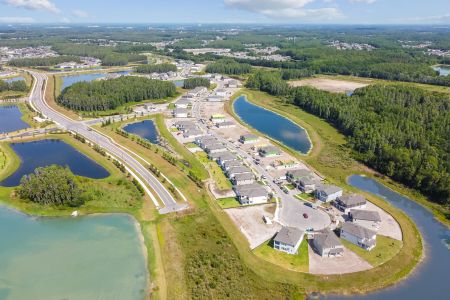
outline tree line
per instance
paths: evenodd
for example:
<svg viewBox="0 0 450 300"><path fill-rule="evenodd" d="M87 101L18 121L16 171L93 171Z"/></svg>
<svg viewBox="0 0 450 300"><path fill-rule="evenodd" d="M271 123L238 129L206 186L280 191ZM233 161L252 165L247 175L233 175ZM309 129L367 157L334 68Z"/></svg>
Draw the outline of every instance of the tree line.
<svg viewBox="0 0 450 300"><path fill-rule="evenodd" d="M251 65L246 63L240 63L233 60L230 60L226 59L224 60L219 60L213 63L207 65L206 70L206 72L211 73L216 73L232 75L239 75L249 73L251 72Z"/></svg>
<svg viewBox="0 0 450 300"><path fill-rule="evenodd" d="M60 56L53 57L37 58L29 58L15 59L8 62L9 65L17 67L27 67L48 66L53 66L61 63L73 61L79 63L81 62L80 58L76 56L68 55L64 55Z"/></svg>
<svg viewBox="0 0 450 300"><path fill-rule="evenodd" d="M142 65L137 67L136 70L137 73L144 73L146 74L157 73L177 72L177 67L173 64L167 63L163 63L161 64L154 64Z"/></svg>
<svg viewBox="0 0 450 300"><path fill-rule="evenodd" d="M183 87L185 89L193 89L197 87L205 87L209 88L210 86L210 80L207 78L197 77L193 77L184 80Z"/></svg>
<svg viewBox="0 0 450 300"><path fill-rule="evenodd" d="M447 95L432 92L402 84L390 85L375 85L356 90L351 97L341 94L335 94L308 87L301 87L291 88L281 83L280 74L274 72L266 74L257 73L248 80L247 87L257 89L276 95L284 95L288 101L301 108L330 122L349 138L349 146L354 150L357 158L376 170L397 180L430 196L433 201L446 206L450 205L450 100Z"/></svg>
<svg viewBox="0 0 450 300"><path fill-rule="evenodd" d="M57 99L58 103L70 109L82 111L99 111L110 110L129 102L139 102L144 100L157 99L161 99L175 95L177 91L175 86L172 82L156 80L132 76L126 76L114 79L94 81L90 82L78 82L64 89Z"/></svg>
<svg viewBox="0 0 450 300"><path fill-rule="evenodd" d="M24 92L28 91L28 87L25 81L23 80L21 80L9 82L2 80L0 80L0 92L9 91L13 91Z"/></svg>

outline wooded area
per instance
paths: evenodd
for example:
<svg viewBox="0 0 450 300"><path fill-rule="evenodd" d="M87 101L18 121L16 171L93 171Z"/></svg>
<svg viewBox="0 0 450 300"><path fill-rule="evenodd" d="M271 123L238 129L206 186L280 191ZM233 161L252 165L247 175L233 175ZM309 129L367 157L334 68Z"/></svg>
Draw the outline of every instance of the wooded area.
<svg viewBox="0 0 450 300"><path fill-rule="evenodd" d="M67 62L71 62L71 61L79 63L81 62L80 58L76 56L66 55L62 55L64 56L49 57L43 58L27 58L11 60L8 64L12 66L19 67L26 67L47 66L53 66L62 63Z"/></svg>
<svg viewBox="0 0 450 300"><path fill-rule="evenodd" d="M232 75L239 75L243 74L250 73L251 69L250 65L246 63L239 63L233 60L219 60L215 62L207 65L206 70L206 72L211 73L216 73Z"/></svg>
<svg viewBox="0 0 450 300"><path fill-rule="evenodd" d="M184 80L183 87L185 89L192 89L198 87L205 87L209 88L210 86L210 80L206 78L198 77L194 77L192 78L188 78Z"/></svg>
<svg viewBox="0 0 450 300"><path fill-rule="evenodd" d="M137 73L144 73L146 74L157 73L177 72L177 67L173 64L167 63L163 63L161 64L154 64L142 65L137 67L136 70Z"/></svg>
<svg viewBox="0 0 450 300"><path fill-rule="evenodd" d="M17 91L24 92L28 90L28 87L25 81L23 80L21 80L9 82L2 80L0 80L0 92L9 91Z"/></svg>

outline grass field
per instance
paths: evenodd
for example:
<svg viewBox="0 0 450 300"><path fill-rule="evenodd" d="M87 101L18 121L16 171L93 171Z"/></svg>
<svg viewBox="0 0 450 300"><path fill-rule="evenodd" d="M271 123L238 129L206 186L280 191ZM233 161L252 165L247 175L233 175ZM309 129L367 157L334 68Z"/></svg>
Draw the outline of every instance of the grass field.
<svg viewBox="0 0 450 300"><path fill-rule="evenodd" d="M241 207L241 205L237 199L235 198L237 197L230 197L228 198L222 198L217 200L217 202L223 209L232 208Z"/></svg>
<svg viewBox="0 0 450 300"><path fill-rule="evenodd" d="M231 183L225 175L219 165L215 162L209 159L206 153L202 151L200 152L196 152L196 155L209 172L213 179L215 183L217 188L222 191L224 190L228 190L232 188L232 184Z"/></svg>
<svg viewBox="0 0 450 300"><path fill-rule="evenodd" d="M378 266L388 261L399 252L402 246L403 242L381 235L377 235L377 243L375 248L370 251L367 251L343 239L341 239L342 244L349 249L368 262L373 266Z"/></svg>
<svg viewBox="0 0 450 300"><path fill-rule="evenodd" d="M273 239L265 243L253 250L255 255L271 263L282 267L288 270L299 272L309 272L309 264L308 247L308 243L306 239L303 239L298 251L298 254L292 255L282 252L278 251L273 248Z"/></svg>

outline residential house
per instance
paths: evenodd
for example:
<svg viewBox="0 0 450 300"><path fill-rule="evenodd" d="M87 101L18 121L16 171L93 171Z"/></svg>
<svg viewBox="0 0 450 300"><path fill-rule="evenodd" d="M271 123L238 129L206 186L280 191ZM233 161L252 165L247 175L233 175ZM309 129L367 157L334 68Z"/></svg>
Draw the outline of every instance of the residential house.
<svg viewBox="0 0 450 300"><path fill-rule="evenodd" d="M315 195L317 199L323 202L329 202L334 200L342 196L343 190L339 187L332 185L320 184L322 185L317 186L316 188Z"/></svg>
<svg viewBox="0 0 450 300"><path fill-rule="evenodd" d="M222 156L227 153L229 152L227 151L221 151L223 152L208 153L208 158L211 160L217 161L220 157L221 156Z"/></svg>
<svg viewBox="0 0 450 300"><path fill-rule="evenodd" d="M294 183L301 179L305 177L312 178L314 177L313 173L310 170L306 169L298 169L296 170L290 170L286 172L286 177L288 181Z"/></svg>
<svg viewBox="0 0 450 300"><path fill-rule="evenodd" d="M224 115L220 114L215 114L210 117L211 122L213 122L215 124L226 122L226 117Z"/></svg>
<svg viewBox="0 0 450 300"><path fill-rule="evenodd" d="M233 177L235 178L232 178L232 183L235 185L246 185L254 183L255 179L253 173L245 173L243 174L238 174Z"/></svg>
<svg viewBox="0 0 450 300"><path fill-rule="evenodd" d="M227 90L223 89L217 89L216 91L216 95L222 97L226 97L230 94L229 93Z"/></svg>
<svg viewBox="0 0 450 300"><path fill-rule="evenodd" d="M242 162L238 160L232 160L230 161L224 162L222 165L223 170L228 171L230 168L243 166Z"/></svg>
<svg viewBox="0 0 450 300"><path fill-rule="evenodd" d="M313 246L317 253L323 257L328 257L343 256L344 248L339 239L334 232L329 229L325 229L320 232L315 234L312 242Z"/></svg>
<svg viewBox="0 0 450 300"><path fill-rule="evenodd" d="M196 87L187 93L188 96L192 98L194 97L198 97L207 92L207 88L205 87Z"/></svg>
<svg viewBox="0 0 450 300"><path fill-rule="evenodd" d="M185 118L189 117L191 111L185 108L175 108L173 111L173 116L177 118Z"/></svg>
<svg viewBox="0 0 450 300"><path fill-rule="evenodd" d="M381 218L379 213L376 211L365 210L357 209L351 209L348 214L350 219L353 223L364 227L371 230L378 231L380 227L381 222Z"/></svg>
<svg viewBox="0 0 450 300"><path fill-rule="evenodd" d="M235 154L228 152L226 152L218 158L218 162L221 166L225 163L229 161L233 161L237 159L237 156Z"/></svg>
<svg viewBox="0 0 450 300"><path fill-rule="evenodd" d="M227 150L226 146L221 143L217 142L216 143L210 144L208 145L204 148L205 152L210 153L214 153L223 152Z"/></svg>
<svg viewBox="0 0 450 300"><path fill-rule="evenodd" d="M270 146L263 147L259 149L259 152L260 156L265 157L272 157L281 155L281 151L277 148L274 146L270 145Z"/></svg>
<svg viewBox="0 0 450 300"><path fill-rule="evenodd" d="M187 108L191 105L191 101L185 98L182 98L180 99L174 103L175 107L178 108Z"/></svg>
<svg viewBox="0 0 450 300"><path fill-rule="evenodd" d="M229 121L224 121L226 122L216 123L216 127L218 127L220 129L227 128L231 128L236 126L237 125L233 122Z"/></svg>
<svg viewBox="0 0 450 300"><path fill-rule="evenodd" d="M244 144L251 144L257 142L259 139L259 137L253 134L243 134L245 135L241 135L239 141Z"/></svg>
<svg viewBox="0 0 450 300"><path fill-rule="evenodd" d="M221 102L225 100L225 98L221 96L217 96L218 95L214 96L209 96L207 99L207 101L212 102Z"/></svg>
<svg viewBox="0 0 450 300"><path fill-rule="evenodd" d="M297 182L297 188L301 190L302 192L307 193L311 193L315 191L318 183L318 180L314 178L310 177L302 177L304 178L300 178Z"/></svg>
<svg viewBox="0 0 450 300"><path fill-rule="evenodd" d="M203 132L201 130L197 129L189 129L191 130L187 130L183 133L183 137L186 138L193 138L198 137L203 135Z"/></svg>
<svg viewBox="0 0 450 300"><path fill-rule="evenodd" d="M287 161L280 160L277 160L271 163L271 164L274 169L279 170L294 169L299 167L301 165L295 161L291 160Z"/></svg>
<svg viewBox="0 0 450 300"><path fill-rule="evenodd" d="M367 228L351 222L345 222L342 227L340 237L364 249L369 251L373 249L376 245L376 232Z"/></svg>
<svg viewBox="0 0 450 300"><path fill-rule="evenodd" d="M304 236L304 232L297 228L291 227L283 227L275 236L273 242L274 249L289 254L298 254L298 249L302 241Z"/></svg>
<svg viewBox="0 0 450 300"><path fill-rule="evenodd" d="M195 143L199 146L203 148L205 147L205 144L213 142L217 142L217 139L215 137L207 135L204 135L206 136L196 137L194 143Z"/></svg>
<svg viewBox="0 0 450 300"><path fill-rule="evenodd" d="M356 194L351 194L349 195L345 195L337 198L334 202L334 206L345 213L347 213L352 209L362 209L366 207L367 202L364 196Z"/></svg>
<svg viewBox="0 0 450 300"><path fill-rule="evenodd" d="M236 175L241 174L247 174L245 173L251 174L252 172L248 167L242 166L236 166L238 167L233 167L229 169L226 171L227 175L230 179L235 177Z"/></svg>
<svg viewBox="0 0 450 300"><path fill-rule="evenodd" d="M251 184L235 186L234 189L241 205L247 205L267 203L269 196L267 190L262 186L256 183Z"/></svg>

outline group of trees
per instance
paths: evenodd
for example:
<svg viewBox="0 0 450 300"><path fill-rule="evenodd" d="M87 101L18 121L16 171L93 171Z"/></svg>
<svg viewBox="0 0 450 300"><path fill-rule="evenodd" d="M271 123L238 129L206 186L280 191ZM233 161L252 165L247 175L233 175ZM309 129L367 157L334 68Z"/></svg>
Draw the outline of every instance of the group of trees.
<svg viewBox="0 0 450 300"><path fill-rule="evenodd" d="M121 105L130 102L139 102L144 100L157 99L161 99L175 95L177 91L175 86L172 82L156 80L132 76L125 76L116 79L87 82L78 82L64 89L61 94L57 99L58 103L73 110L86 111L101 111L114 109Z"/></svg>
<svg viewBox="0 0 450 300"><path fill-rule="evenodd" d="M25 92L28 91L28 87L25 81L23 80L21 80L9 82L2 80L0 80L0 92L9 91Z"/></svg>
<svg viewBox="0 0 450 300"><path fill-rule="evenodd" d="M210 86L210 80L207 78L197 77L193 77L184 80L183 87L185 89L192 89L198 87L205 87L209 88Z"/></svg>
<svg viewBox="0 0 450 300"><path fill-rule="evenodd" d="M34 173L23 177L17 191L20 198L29 200L42 205L51 206L65 206L76 207L82 205L83 203L82 197L80 197L81 191L77 184L75 176L72 173L69 168L55 165L47 167L43 167L35 169Z"/></svg>
<svg viewBox="0 0 450 300"><path fill-rule="evenodd" d="M213 63L207 65L206 70L206 72L211 73L218 73L232 75L239 75L249 73L251 72L251 65L246 63L239 63L233 60L225 59L223 60L219 60Z"/></svg>
<svg viewBox="0 0 450 300"><path fill-rule="evenodd" d="M53 66L61 63L73 61L79 63L81 62L79 57L70 55L62 55L64 56L60 56L41 58L28 58L16 59L9 61L9 65L17 67L27 67L48 66Z"/></svg>
<svg viewBox="0 0 450 300"><path fill-rule="evenodd" d="M335 94L308 87L301 87L291 88L282 80L279 72L267 72L261 71L252 75L247 82L247 87L267 92L273 95L283 96L299 107L328 121L349 137L349 144L355 151L357 158L380 172L393 178L428 195L438 203L448 205L450 204L450 128L450 100L447 95L434 93L407 85L376 85L356 90L351 97L341 94Z"/></svg>
<svg viewBox="0 0 450 300"><path fill-rule="evenodd" d="M176 65L168 63L163 63L161 64L154 64L142 65L137 67L136 70L137 73L143 73L147 74L156 73L161 73L174 72L178 71Z"/></svg>

